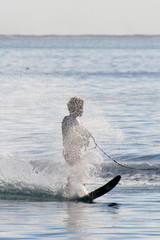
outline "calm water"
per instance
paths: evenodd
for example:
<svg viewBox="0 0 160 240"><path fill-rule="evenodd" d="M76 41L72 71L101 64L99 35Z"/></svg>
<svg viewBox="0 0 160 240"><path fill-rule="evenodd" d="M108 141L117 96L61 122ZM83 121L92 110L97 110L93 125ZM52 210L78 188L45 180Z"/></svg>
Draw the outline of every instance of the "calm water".
<svg viewBox="0 0 160 240"><path fill-rule="evenodd" d="M0 181L0 239L75 239L79 240L102 239L160 239L160 148L160 110L160 37L66 37L10 37L0 36L0 43ZM76 179L84 181L88 190L94 189L120 173L122 177L120 184L113 190L97 200L92 204L65 201L62 196L68 170L63 158L62 153L61 120L67 113L66 104L71 96L79 96L85 99L85 111L81 120L94 136L99 146L110 156L117 161L133 168L146 170L137 170L120 167L97 149L91 149L83 156L84 162ZM92 142L90 148L94 146Z"/></svg>

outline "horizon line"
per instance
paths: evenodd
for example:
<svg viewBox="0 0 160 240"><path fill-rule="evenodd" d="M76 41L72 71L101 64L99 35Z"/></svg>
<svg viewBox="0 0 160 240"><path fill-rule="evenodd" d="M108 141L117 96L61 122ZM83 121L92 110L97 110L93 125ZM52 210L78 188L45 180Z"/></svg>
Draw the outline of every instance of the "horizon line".
<svg viewBox="0 0 160 240"><path fill-rule="evenodd" d="M0 34L0 38L5 37L36 37L34 38L38 37L42 37L46 38L53 37L74 37L72 38L77 37L156 37L160 36L160 34Z"/></svg>

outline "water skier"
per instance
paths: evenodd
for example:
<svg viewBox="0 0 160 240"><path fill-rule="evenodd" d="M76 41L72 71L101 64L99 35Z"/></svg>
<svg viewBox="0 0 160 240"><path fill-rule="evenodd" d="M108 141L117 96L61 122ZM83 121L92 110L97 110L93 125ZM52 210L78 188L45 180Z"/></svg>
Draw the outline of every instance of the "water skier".
<svg viewBox="0 0 160 240"><path fill-rule="evenodd" d="M72 97L67 104L68 110L70 114L69 116L65 116L62 122L62 126L63 146L63 155L66 162L69 165L70 169L74 169L73 171L71 170L67 178L67 184L65 189L65 193L68 194L72 189L73 184L76 174L75 168L77 167L78 169L78 164L82 164L81 154L82 148L87 149L87 148L89 144L89 139L91 135L88 130L84 128L81 122L77 117L81 117L83 114L84 100L80 98L76 97ZM88 193L83 184L83 188L84 194Z"/></svg>

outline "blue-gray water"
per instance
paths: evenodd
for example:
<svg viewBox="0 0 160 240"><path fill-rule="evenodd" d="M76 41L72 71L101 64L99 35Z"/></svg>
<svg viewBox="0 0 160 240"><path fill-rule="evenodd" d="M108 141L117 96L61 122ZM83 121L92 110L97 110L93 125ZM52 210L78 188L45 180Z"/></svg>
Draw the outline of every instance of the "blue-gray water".
<svg viewBox="0 0 160 240"><path fill-rule="evenodd" d="M160 162L160 112L160 37L151 36L117 37L94 36L78 37L14 37L0 36L0 159L0 239L75 239L79 240L102 239L160 239ZM67 113L66 103L72 95L84 98L85 102L84 114L81 120L94 136L99 146L110 156L119 162L137 169L154 169L152 170L137 170L121 167L116 164L96 149L88 151L84 156L84 161L79 178L85 182L88 190L94 189L120 173L122 177L120 184L113 190L97 200L92 204L64 201L62 194L66 182L67 168L62 155L61 121Z"/></svg>

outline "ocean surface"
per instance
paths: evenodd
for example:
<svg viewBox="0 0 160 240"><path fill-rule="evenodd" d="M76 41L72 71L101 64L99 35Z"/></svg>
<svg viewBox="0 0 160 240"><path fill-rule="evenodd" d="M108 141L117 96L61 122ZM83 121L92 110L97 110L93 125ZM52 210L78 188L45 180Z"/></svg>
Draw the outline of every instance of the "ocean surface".
<svg viewBox="0 0 160 240"><path fill-rule="evenodd" d="M0 214L0 239L55 239L72 240L153 239L160 239L160 36L124 36L120 37L108 36L49 36L45 37L23 36L0 36ZM121 175L121 181L113 190L89 204L65 199L63 193L67 180L68 167L63 159L62 148L61 124L63 117L68 114L66 104L72 96L79 96L85 100L84 115L80 118L84 125L92 134L101 150L94 148L94 143L91 141L88 151L83 153L83 159L77 177L77 182L81 180L89 191L97 188L117 175Z"/></svg>

